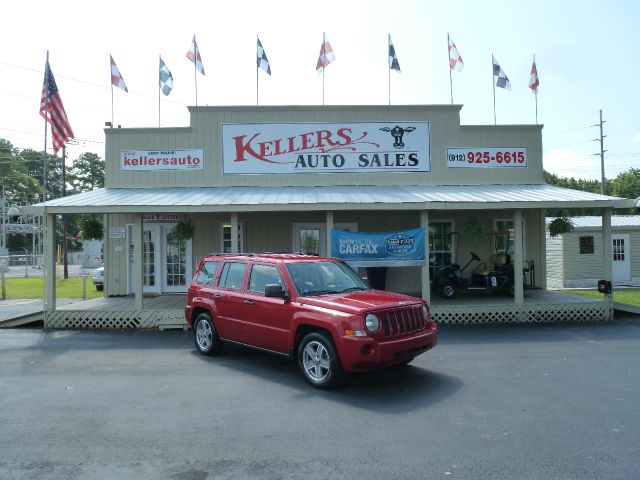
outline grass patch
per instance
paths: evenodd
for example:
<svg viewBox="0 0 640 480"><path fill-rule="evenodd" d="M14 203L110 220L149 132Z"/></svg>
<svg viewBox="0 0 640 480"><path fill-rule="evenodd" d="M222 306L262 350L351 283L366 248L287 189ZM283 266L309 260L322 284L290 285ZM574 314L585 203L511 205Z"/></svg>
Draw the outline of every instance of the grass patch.
<svg viewBox="0 0 640 480"><path fill-rule="evenodd" d="M624 289L616 290L614 287L613 295L614 301L620 303L627 304L640 307L640 289ZM564 290L563 292L576 295L603 299L603 295L594 289L595 290Z"/></svg>
<svg viewBox="0 0 640 480"><path fill-rule="evenodd" d="M6 288L7 299L41 299L45 296L44 287L44 279L40 277L32 278L6 278L5 282ZM56 298L82 298L82 285L83 279L78 277L66 279L56 279ZM86 279L86 288L87 298L97 298L103 296L103 292L97 291L90 277Z"/></svg>

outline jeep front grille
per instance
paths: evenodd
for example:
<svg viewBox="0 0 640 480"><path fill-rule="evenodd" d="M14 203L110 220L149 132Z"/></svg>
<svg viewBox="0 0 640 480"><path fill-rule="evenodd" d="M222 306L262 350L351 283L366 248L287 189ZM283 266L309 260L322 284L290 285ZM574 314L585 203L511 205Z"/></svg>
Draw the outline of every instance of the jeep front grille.
<svg viewBox="0 0 640 480"><path fill-rule="evenodd" d="M383 330L385 336L397 336L410 334L425 328L426 320L423 316L422 311L422 307L419 305L409 307L386 310L379 312L381 319Z"/></svg>

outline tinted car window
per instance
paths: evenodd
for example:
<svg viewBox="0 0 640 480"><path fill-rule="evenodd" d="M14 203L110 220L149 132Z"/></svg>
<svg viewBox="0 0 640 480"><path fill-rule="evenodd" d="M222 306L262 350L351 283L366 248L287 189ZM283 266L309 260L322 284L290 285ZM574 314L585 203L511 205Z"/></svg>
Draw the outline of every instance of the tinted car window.
<svg viewBox="0 0 640 480"><path fill-rule="evenodd" d="M291 263L287 264L287 268L296 288L300 295L317 295L333 293L342 293L347 291L368 290L369 288L365 282L347 265L343 263L318 261L314 262L307 262Z"/></svg>
<svg viewBox="0 0 640 480"><path fill-rule="evenodd" d="M223 266L219 281L219 286L226 288L239 289L242 287L242 283L246 267L246 263L232 262L227 262Z"/></svg>
<svg viewBox="0 0 640 480"><path fill-rule="evenodd" d="M207 284L212 283L216 271L218 266L219 262L215 261L205 261L202 268L198 274L196 279L196 283L201 284Z"/></svg>
<svg viewBox="0 0 640 480"><path fill-rule="evenodd" d="M283 280L279 271L276 267L266 265L256 264L252 267L249 285L249 291L260 293L265 293L265 286L268 284L277 284L284 286Z"/></svg>

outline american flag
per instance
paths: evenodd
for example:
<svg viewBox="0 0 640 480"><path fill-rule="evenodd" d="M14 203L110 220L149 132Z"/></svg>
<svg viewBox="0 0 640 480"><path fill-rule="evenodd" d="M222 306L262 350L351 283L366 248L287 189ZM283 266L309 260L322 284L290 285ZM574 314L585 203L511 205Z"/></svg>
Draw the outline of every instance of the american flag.
<svg viewBox="0 0 640 480"><path fill-rule="evenodd" d="M257 66L263 70L268 74L271 75L270 65L263 47L258 37L257 39Z"/></svg>
<svg viewBox="0 0 640 480"><path fill-rule="evenodd" d="M538 91L539 81L535 60L534 60L532 65L530 74L529 87L532 91L533 93L537 95Z"/></svg>
<svg viewBox="0 0 640 480"><path fill-rule="evenodd" d="M493 74L495 78L495 86L499 87L504 89L511 90L511 85L509 80L506 74L502 69L498 62L492 54Z"/></svg>
<svg viewBox="0 0 640 480"><path fill-rule="evenodd" d="M398 59L395 50L394 46L392 42L390 34L388 35L389 51L389 68L400 73L401 71Z"/></svg>
<svg viewBox="0 0 640 480"><path fill-rule="evenodd" d="M110 56L111 68L111 81L112 85L118 87L128 93L128 89L124 80L119 70L114 61L112 56Z"/></svg>
<svg viewBox="0 0 640 480"><path fill-rule="evenodd" d="M335 55L329 42L324 33L323 34L323 42L321 46L320 52L316 67L317 72L319 75L330 62L335 60Z"/></svg>
<svg viewBox="0 0 640 480"><path fill-rule="evenodd" d="M448 45L450 62L450 66L451 70L460 71L463 69L464 65L463 61L459 53L455 44L449 35L448 37Z"/></svg>
<svg viewBox="0 0 640 480"><path fill-rule="evenodd" d="M187 57L190 61L194 62L196 68L203 76L205 73L202 62L199 49L196 42L196 38L194 34L191 49L187 53Z"/></svg>
<svg viewBox="0 0 640 480"><path fill-rule="evenodd" d="M75 138L68 119L52 72L50 67L47 52L47 56L42 94L40 108L40 114L51 126L51 131L53 139L53 151L55 155L64 145L69 139Z"/></svg>

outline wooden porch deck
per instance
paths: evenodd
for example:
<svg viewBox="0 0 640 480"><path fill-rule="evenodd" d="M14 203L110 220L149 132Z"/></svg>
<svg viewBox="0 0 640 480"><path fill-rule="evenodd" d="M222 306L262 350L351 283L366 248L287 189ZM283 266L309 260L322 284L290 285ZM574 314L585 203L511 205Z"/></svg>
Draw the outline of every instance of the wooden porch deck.
<svg viewBox="0 0 640 480"><path fill-rule="evenodd" d="M431 304L432 317L440 323L512 323L605 321L613 319L613 305L611 300L581 297L556 291L542 290L526 290L524 298L524 305L518 307L512 298L498 295L482 293L475 294L465 293L451 300L433 296ZM54 311L46 313L45 326L55 328L186 328L183 312L186 301L186 294L169 294L154 296L144 296L142 311L136 310L134 296L120 297L104 297L61 305Z"/></svg>

